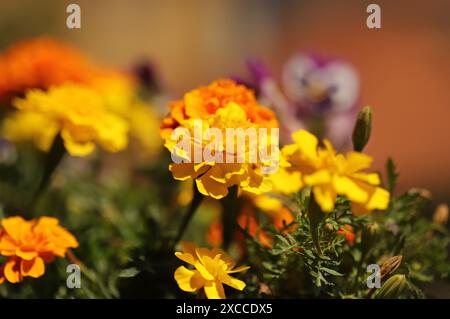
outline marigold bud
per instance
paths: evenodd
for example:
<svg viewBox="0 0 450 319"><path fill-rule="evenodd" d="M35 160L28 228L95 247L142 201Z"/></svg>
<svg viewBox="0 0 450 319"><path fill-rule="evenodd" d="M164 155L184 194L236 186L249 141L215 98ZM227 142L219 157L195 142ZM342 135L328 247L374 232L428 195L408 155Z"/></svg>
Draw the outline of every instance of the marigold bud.
<svg viewBox="0 0 450 319"><path fill-rule="evenodd" d="M404 290L406 288L407 284L406 276L403 274L398 274L389 278L382 286L376 295L375 298L380 299L389 299L398 298Z"/></svg>
<svg viewBox="0 0 450 319"><path fill-rule="evenodd" d="M447 204L441 204L437 206L433 215L433 222L436 224L444 225L448 222L449 214L449 209Z"/></svg>
<svg viewBox="0 0 450 319"><path fill-rule="evenodd" d="M394 256L387 259L382 263L380 271L381 277L382 280L389 276L390 275L400 266L403 256L399 255L400 256Z"/></svg>
<svg viewBox="0 0 450 319"><path fill-rule="evenodd" d="M372 112L370 107L366 106L359 112L353 133L353 142L354 150L360 152L364 149L369 140L371 132Z"/></svg>

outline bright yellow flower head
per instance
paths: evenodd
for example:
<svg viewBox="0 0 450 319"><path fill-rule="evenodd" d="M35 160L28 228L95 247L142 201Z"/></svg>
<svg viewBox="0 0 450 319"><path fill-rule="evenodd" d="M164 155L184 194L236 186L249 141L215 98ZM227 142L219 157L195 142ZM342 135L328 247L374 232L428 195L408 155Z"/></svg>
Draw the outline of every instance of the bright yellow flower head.
<svg viewBox="0 0 450 319"><path fill-rule="evenodd" d="M46 134L42 134L43 141L37 141L41 148L48 148L50 144L48 140L53 140L47 135L54 134L53 139L59 131L66 148L71 155L78 156L85 156L92 152L97 144L109 152L116 152L125 148L128 141L127 137L128 125L123 119L107 110L102 98L95 90L72 84L64 84L64 85L50 88L47 92L37 89L28 91L23 99L14 99L13 104L19 111L19 115L9 120L8 125L4 126L3 134L14 142L22 142L32 135L35 139L39 139L38 135L33 135L36 130L47 130ZM49 123L46 127L36 127L41 122L34 120L28 128L19 124L24 120L23 116L35 118L41 117L41 121L45 121ZM23 133L18 132L20 127Z"/></svg>
<svg viewBox="0 0 450 319"><path fill-rule="evenodd" d="M271 186L267 177L267 167L273 167L274 162L278 161L278 150L276 146L276 155L268 150L268 157L277 158L272 161L249 161L252 152L270 148L273 139L269 131L266 137L257 137L258 142L250 145L250 139L245 137L245 146L238 148L237 138L230 140L234 142L234 150L226 149L230 142L226 138L226 128L245 129L274 128L278 127L278 122L273 112L258 104L253 92L242 85L238 84L231 80L218 80L207 86L196 89L186 93L183 100L171 103L171 112L163 121L161 127L161 135L165 141L166 148L179 157L186 160L182 163L175 163L169 166L174 178L180 180L194 179L198 190L204 195L219 199L227 195L230 187L237 184L242 190L258 194L270 190ZM200 148L202 153L214 149L210 154L221 156L222 160L213 160L197 161L183 149L177 148L178 140L172 136L177 128L185 128L193 137L190 142L191 149ZM208 136L208 129L217 129L222 133L223 139L218 141L212 136ZM201 122L201 143L194 136L196 125ZM244 161L238 160L238 152L245 157Z"/></svg>
<svg viewBox="0 0 450 319"><path fill-rule="evenodd" d="M216 248L212 249L200 248L196 247L193 243L184 242L182 244L183 252L176 252L175 255L180 259L193 266L194 269L189 269L183 266L178 267L174 274L174 278L182 291L193 292L203 288L208 299L225 299L225 294L223 284L227 285L241 291L246 287L244 282L230 276L230 274L245 271L251 267L245 266L235 267L234 261L223 251Z"/></svg>
<svg viewBox="0 0 450 319"><path fill-rule="evenodd" d="M41 217L36 220L26 221L20 216L4 218L1 222L0 239L0 254L8 258L1 268L0 279L0 284L6 280L12 283L16 283L22 281L23 277L31 277L36 278L42 276L45 271L45 263L51 262L56 257L64 257L68 249L77 247L78 243L73 235L59 225L59 221L55 218L51 217Z"/></svg>
<svg viewBox="0 0 450 319"><path fill-rule="evenodd" d="M370 212L375 209L386 209L388 205L390 196L387 190L380 187L380 179L378 174L374 173L366 173L361 170L369 168L373 159L369 156L360 152L352 151L345 155L336 153L329 141L325 140L324 147L319 147L318 139L315 136L304 130L300 130L291 135L295 143L290 145L286 145L282 150L283 155L291 165L290 170L300 172L303 184L312 187L312 191L316 200L324 212L329 212L333 210L337 195L344 195L352 202L352 212L358 215Z"/></svg>
<svg viewBox="0 0 450 319"><path fill-rule="evenodd" d="M245 144L240 147L236 137L231 139L234 146L234 151L226 145L231 141L227 137L226 129L233 128L245 130L249 128L258 128L259 126L251 122L243 108L236 103L230 102L227 106L218 109L216 113L204 120L192 119L184 121L184 127L190 134L190 144L191 154L186 154L186 150L179 147L176 139L168 138L165 143L167 149L181 158L189 160L188 162L171 164L169 168L175 179L181 180L194 179L198 190L204 195L219 199L228 194L228 188L237 184L242 190L257 194L264 193L272 188L268 178L269 174L265 173L265 168L271 167L278 162L278 147L275 155L268 151L273 161L263 162L259 160L253 163L249 160L251 156L250 152L256 151L257 155L262 147L269 149L272 141L270 137L265 138L256 136L256 141L252 141L245 136ZM202 155L206 151L211 150L211 155L218 156L219 160L205 160L199 163L194 160L196 147L200 149ZM221 133L223 140L207 137L209 128L218 129ZM196 125L201 134L201 143L195 135ZM244 161L238 161L239 153L244 157ZM201 123L201 131L198 127Z"/></svg>

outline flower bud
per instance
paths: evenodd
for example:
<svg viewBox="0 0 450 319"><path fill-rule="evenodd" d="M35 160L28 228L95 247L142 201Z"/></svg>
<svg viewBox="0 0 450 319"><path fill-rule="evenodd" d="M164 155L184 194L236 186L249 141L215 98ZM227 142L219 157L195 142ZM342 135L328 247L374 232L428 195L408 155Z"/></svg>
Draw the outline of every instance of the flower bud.
<svg viewBox="0 0 450 319"><path fill-rule="evenodd" d="M421 188L413 188L408 191L409 194L418 194L423 198L428 199L432 199L432 194L429 190Z"/></svg>
<svg viewBox="0 0 450 319"><path fill-rule="evenodd" d="M447 204L442 204L438 205L433 215L433 222L436 224L444 225L448 222L449 214L449 209Z"/></svg>
<svg viewBox="0 0 450 319"><path fill-rule="evenodd" d="M381 279L382 280L386 278L394 272L400 265L403 257L400 255L398 256L394 256L387 259L382 263L380 271Z"/></svg>
<svg viewBox="0 0 450 319"><path fill-rule="evenodd" d="M368 142L370 137L371 131L372 112L370 107L366 106L359 112L353 133L353 142L354 150L360 152L362 151Z"/></svg>
<svg viewBox="0 0 450 319"><path fill-rule="evenodd" d="M375 298L380 299L389 299L398 298L404 290L406 288L407 284L406 276L403 274L398 274L389 278L382 286L378 292L375 296Z"/></svg>

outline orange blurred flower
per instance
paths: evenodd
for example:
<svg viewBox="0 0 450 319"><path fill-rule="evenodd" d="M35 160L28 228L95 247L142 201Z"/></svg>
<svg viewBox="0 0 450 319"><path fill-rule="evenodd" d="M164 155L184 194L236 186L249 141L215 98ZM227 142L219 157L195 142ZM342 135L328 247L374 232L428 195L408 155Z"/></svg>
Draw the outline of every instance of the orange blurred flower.
<svg viewBox="0 0 450 319"><path fill-rule="evenodd" d="M54 85L59 85L66 82L70 82L82 84L91 84L96 77L109 72L96 67L92 64L79 52L73 48L65 44L50 38L36 38L15 43L0 56L0 100L11 97L32 88L46 89Z"/></svg>
<svg viewBox="0 0 450 319"><path fill-rule="evenodd" d="M0 279L0 284L6 280L12 283L17 283L23 280L27 276L35 278L42 276L45 272L45 263L49 263L56 257L64 257L68 249L77 247L78 243L74 236L65 229L59 225L59 221L55 218L51 217L40 217L39 219L27 221L18 216L1 219L0 242L0 254L7 257L7 260L1 268Z"/></svg>
<svg viewBox="0 0 450 319"><path fill-rule="evenodd" d="M356 236L354 232L353 231L353 227L350 225L346 224L343 226L339 227L338 231L337 232L338 235L344 235L347 242L350 246L352 246L354 242Z"/></svg>
<svg viewBox="0 0 450 319"><path fill-rule="evenodd" d="M248 234L259 241L264 247L268 248L272 247L273 240L269 233L263 230L255 216L255 213L251 205L245 205L237 220L238 225L244 230L246 230ZM269 216L275 228L281 230L294 221L294 218L290 211L283 206L279 211L270 213ZM223 237L223 227L219 220L212 222L208 230L206 237L206 241L211 245L218 248L222 243ZM238 239L243 239L242 234L238 232L236 235ZM285 230L290 231L290 228Z"/></svg>
<svg viewBox="0 0 450 319"><path fill-rule="evenodd" d="M271 236L265 231L261 229L260 225L252 211L244 211L237 219L238 224L242 229L246 230L248 234L259 241L263 246L267 248L271 248L273 240Z"/></svg>
<svg viewBox="0 0 450 319"><path fill-rule="evenodd" d="M253 91L242 85L237 84L234 80L222 79L213 82L207 86L203 86L193 90L185 94L183 100L173 102L169 105L170 109L170 113L163 121L161 127L161 134L164 139L168 138L173 130L177 127L181 125L183 121L191 118L200 119L205 119L214 114L218 109L226 107L230 102L234 102L244 109L248 118L253 123L261 125L262 127L271 128L278 127L278 122L274 112L260 105L257 101Z"/></svg>

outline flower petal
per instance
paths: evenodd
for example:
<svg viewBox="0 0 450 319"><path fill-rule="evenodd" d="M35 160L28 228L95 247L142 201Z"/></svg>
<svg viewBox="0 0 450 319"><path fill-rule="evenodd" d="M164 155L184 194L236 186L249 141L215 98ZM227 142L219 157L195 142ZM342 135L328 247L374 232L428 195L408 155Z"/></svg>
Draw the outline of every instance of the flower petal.
<svg viewBox="0 0 450 319"><path fill-rule="evenodd" d="M174 274L174 277L177 282L177 283L181 290L189 292L191 292L195 291L199 289L204 285L204 281L203 279L198 272L194 270L190 270L183 266L179 266L181 267L178 267Z"/></svg>
<svg viewBox="0 0 450 319"><path fill-rule="evenodd" d="M221 282L217 280L215 281L211 281L206 283L204 287L205 293L208 299L225 299L225 295L223 286Z"/></svg>
<svg viewBox="0 0 450 319"><path fill-rule="evenodd" d="M41 276L45 273L45 265L43 259L39 257L37 257L31 260L22 260L20 269L23 276L29 276L35 278L37 278Z"/></svg>
<svg viewBox="0 0 450 319"><path fill-rule="evenodd" d="M221 277L222 282L227 285L240 291L242 291L245 287L246 286L245 282L242 281L238 279L232 277L228 275L224 275L226 276Z"/></svg>
<svg viewBox="0 0 450 319"><path fill-rule="evenodd" d="M11 258L5 263L4 268L4 275L6 279L7 280L11 283L17 283L21 281L22 281L22 275L20 269L20 260L15 258Z"/></svg>

